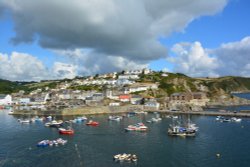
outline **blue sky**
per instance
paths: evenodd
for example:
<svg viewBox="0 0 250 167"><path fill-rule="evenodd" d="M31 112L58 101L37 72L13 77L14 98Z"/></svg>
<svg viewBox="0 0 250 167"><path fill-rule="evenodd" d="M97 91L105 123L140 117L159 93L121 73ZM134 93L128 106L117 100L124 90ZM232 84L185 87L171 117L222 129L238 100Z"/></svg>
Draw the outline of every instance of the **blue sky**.
<svg viewBox="0 0 250 167"><path fill-rule="evenodd" d="M240 40L245 37L250 35L250 22L244 18L250 18L250 13L249 9L250 5L250 1L244 0L231 0L223 10L223 11L215 15L211 16L205 16L197 19L193 21L187 26L183 32L176 32L172 34L166 38L160 39L161 43L165 45L167 48L171 48L175 44L181 42L191 42L200 41L204 47L209 48L218 48L222 43L226 43ZM150 67L157 70L160 70L166 67L173 70L173 64L169 62L164 59L161 59L151 62Z"/></svg>
<svg viewBox="0 0 250 167"><path fill-rule="evenodd" d="M181 72L191 76L198 77L207 75L213 77L228 75L233 75L248 76L247 72L250 67L249 59L250 55L248 47L250 31L250 24L248 20L250 17L249 6L250 8L250 1L244 0L212 0L209 2L204 1L197 5L190 2L190 7L186 9L187 3L182 5L180 0L179 4L189 17L184 17L178 9L171 1L166 2L166 8L157 5L158 2L152 1L152 4L147 8L148 3L136 3L133 9L125 2L113 2L114 10L122 8L132 10L130 13L123 12L114 17L115 13L111 13L103 8L107 7L104 1L99 4L100 11L91 8L93 4L83 5L79 12L85 11L86 17L86 21L80 17L76 16L74 8L82 1L76 0L65 8L63 3L53 4L58 13L64 14L63 9L69 8L64 18L56 15L53 11L49 11L50 1L41 1L36 4L30 0L24 0L23 3L19 0L14 3L23 10L16 10L10 2L4 0L1 5L4 10L0 20L1 31L0 32L0 55L8 55L8 60L0 59L0 64L5 64L5 68L0 68L3 73L0 78L15 80L28 80L62 78L66 77L71 78L77 75L88 75L98 73L111 72L117 70L148 67L154 70L166 70L172 72ZM48 9L48 17L39 15L39 11L33 10L37 7L44 9ZM49 14L51 13L53 17L58 17L58 23L51 22ZM177 12L173 19L164 19L172 16L168 10ZM229 63L234 69L228 71L225 66ZM15 52L17 62L12 62L13 52ZM35 40L27 41L25 34ZM141 12L142 6L144 6L148 13ZM4 69L10 69L14 72L7 73ZM155 5L161 13L154 10ZM32 9L24 5L26 2ZM11 42L14 37L16 44ZM120 28L120 23L125 25ZM180 18L180 22L174 20ZM244 59L245 61L240 61L237 59ZM196 11L197 7L201 9ZM149 21L148 16L152 19ZM75 16L76 22L73 21ZM137 22L141 19L141 23Z"/></svg>

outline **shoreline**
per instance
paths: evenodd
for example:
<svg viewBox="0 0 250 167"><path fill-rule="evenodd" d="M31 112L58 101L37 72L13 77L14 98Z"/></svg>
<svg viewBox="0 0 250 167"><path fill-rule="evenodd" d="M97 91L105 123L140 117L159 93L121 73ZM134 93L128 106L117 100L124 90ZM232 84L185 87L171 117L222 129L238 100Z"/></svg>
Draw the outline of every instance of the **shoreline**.
<svg viewBox="0 0 250 167"><path fill-rule="evenodd" d="M190 112L178 111L160 110L141 110L141 112L143 112L152 113L157 112L161 114L172 115L192 115L211 116L222 116L241 117L250 117L250 113L237 113L229 112L211 111L188 111ZM11 114L9 115L19 116L23 115L24 116L49 116L47 115L56 116L73 116L92 115L115 115L126 114L134 111L109 111L95 112L91 111L85 112L69 113L65 114L59 113L33 113L29 112L25 111L27 112L20 112Z"/></svg>

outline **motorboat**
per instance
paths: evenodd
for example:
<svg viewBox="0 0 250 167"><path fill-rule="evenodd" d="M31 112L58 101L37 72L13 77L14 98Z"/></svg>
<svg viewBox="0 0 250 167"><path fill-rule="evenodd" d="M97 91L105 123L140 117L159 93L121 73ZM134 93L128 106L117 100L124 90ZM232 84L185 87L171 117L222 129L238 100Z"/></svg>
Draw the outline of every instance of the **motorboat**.
<svg viewBox="0 0 250 167"><path fill-rule="evenodd" d="M151 123L158 122L162 120L162 118L158 117L160 118L151 118L151 119L146 121L147 123Z"/></svg>
<svg viewBox="0 0 250 167"><path fill-rule="evenodd" d="M30 124L31 122L31 120L27 119L18 119L19 122L23 124Z"/></svg>
<svg viewBox="0 0 250 167"><path fill-rule="evenodd" d="M128 162L137 162L138 158L137 155L133 154L128 154L124 153L122 154L118 154L113 156L114 161L121 162L125 161Z"/></svg>
<svg viewBox="0 0 250 167"><path fill-rule="evenodd" d="M148 127L146 126L142 123L138 123L134 125L129 125L126 129L125 127L125 131L139 131L144 132L148 130Z"/></svg>
<svg viewBox="0 0 250 167"><path fill-rule="evenodd" d="M71 128L66 129L64 128L59 128L58 130L60 134L73 135L74 134L74 130Z"/></svg>
<svg viewBox="0 0 250 167"><path fill-rule="evenodd" d="M63 123L63 121L59 120L60 121L53 120L53 121L45 123L45 126L50 127L60 127Z"/></svg>
<svg viewBox="0 0 250 167"><path fill-rule="evenodd" d="M231 120L233 122L241 122L243 120L240 118L232 117Z"/></svg>
<svg viewBox="0 0 250 167"><path fill-rule="evenodd" d="M123 118L120 116L109 116L108 120L111 121L119 121Z"/></svg>
<svg viewBox="0 0 250 167"><path fill-rule="evenodd" d="M62 138L59 138L55 140L43 140L37 143L37 147L41 147L54 146L58 146L59 144L63 145L67 143L67 140L63 140Z"/></svg>
<svg viewBox="0 0 250 167"><path fill-rule="evenodd" d="M94 121L90 120L90 121L86 123L86 125L93 126L98 126L99 124L99 122Z"/></svg>

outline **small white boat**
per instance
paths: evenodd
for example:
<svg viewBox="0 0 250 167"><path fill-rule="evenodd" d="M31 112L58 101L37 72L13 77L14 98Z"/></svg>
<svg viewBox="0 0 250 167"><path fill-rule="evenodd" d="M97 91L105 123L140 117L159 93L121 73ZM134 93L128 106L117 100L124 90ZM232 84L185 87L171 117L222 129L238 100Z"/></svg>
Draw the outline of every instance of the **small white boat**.
<svg viewBox="0 0 250 167"><path fill-rule="evenodd" d="M25 119L23 120L19 119L18 121L23 124L30 124L31 122L31 120Z"/></svg>
<svg viewBox="0 0 250 167"><path fill-rule="evenodd" d="M232 117L231 120L233 122L241 122L242 120L242 119L234 117Z"/></svg>
<svg viewBox="0 0 250 167"><path fill-rule="evenodd" d="M10 111L9 113L8 111L8 115L13 115L14 113L14 111Z"/></svg>
<svg viewBox="0 0 250 167"><path fill-rule="evenodd" d="M113 156L113 158L115 161L122 162L124 161L129 162L137 162L138 158L135 154L128 154L124 153L122 154L118 154Z"/></svg>
<svg viewBox="0 0 250 167"><path fill-rule="evenodd" d="M63 123L63 121L59 120L61 121L57 121L53 120L53 121L46 123L45 126L50 127L60 127Z"/></svg>
<svg viewBox="0 0 250 167"><path fill-rule="evenodd" d="M108 120L113 121L118 121L122 120L122 117L120 116L109 116Z"/></svg>

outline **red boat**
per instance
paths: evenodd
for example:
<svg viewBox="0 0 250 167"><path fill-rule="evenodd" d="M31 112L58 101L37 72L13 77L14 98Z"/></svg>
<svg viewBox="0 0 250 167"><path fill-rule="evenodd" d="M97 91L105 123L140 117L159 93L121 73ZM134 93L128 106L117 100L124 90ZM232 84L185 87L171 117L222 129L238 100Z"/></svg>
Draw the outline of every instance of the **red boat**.
<svg viewBox="0 0 250 167"><path fill-rule="evenodd" d="M59 128L59 132L60 134L73 135L74 134L74 130L73 129L69 129Z"/></svg>
<svg viewBox="0 0 250 167"><path fill-rule="evenodd" d="M86 125L97 126L99 125L99 122L97 122L90 120L90 121L86 123Z"/></svg>

